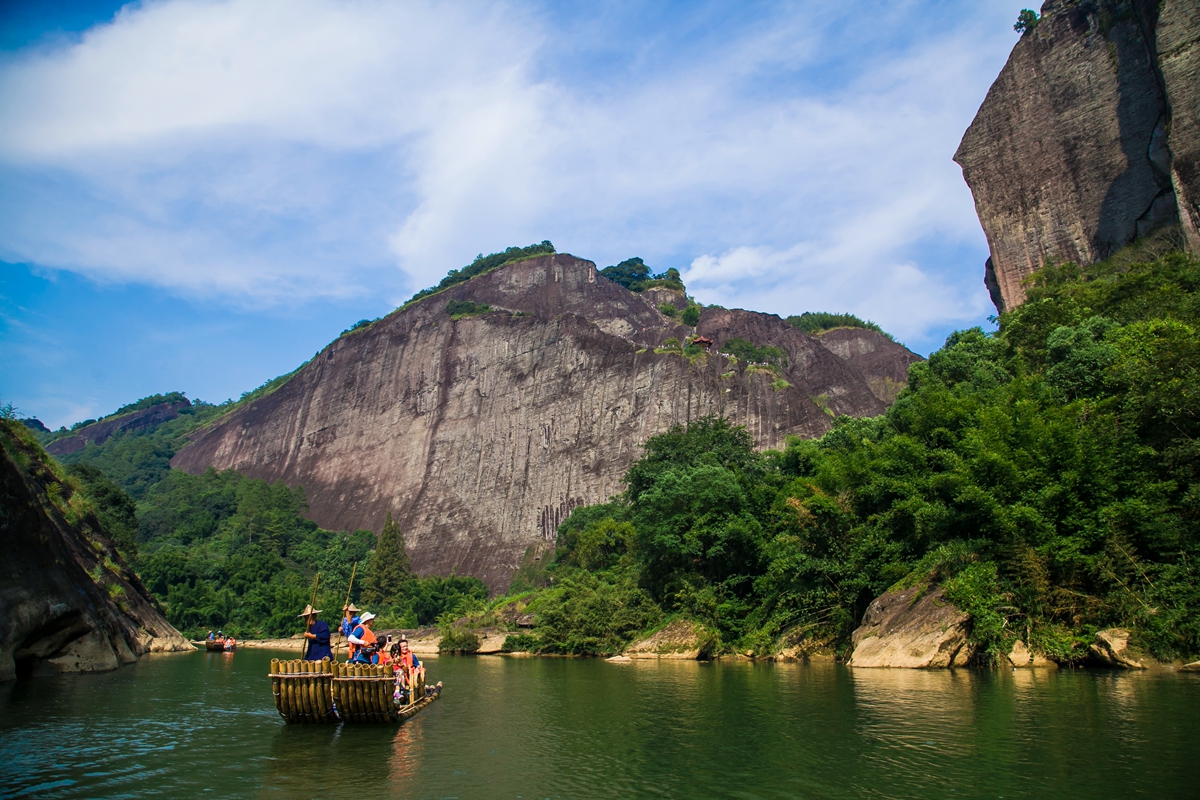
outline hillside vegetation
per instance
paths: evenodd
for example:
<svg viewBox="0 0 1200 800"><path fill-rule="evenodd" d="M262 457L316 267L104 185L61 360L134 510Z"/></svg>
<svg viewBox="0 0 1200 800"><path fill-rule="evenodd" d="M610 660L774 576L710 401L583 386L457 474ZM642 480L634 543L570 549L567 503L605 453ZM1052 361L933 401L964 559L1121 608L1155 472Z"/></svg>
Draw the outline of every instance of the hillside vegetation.
<svg viewBox="0 0 1200 800"><path fill-rule="evenodd" d="M1034 278L1027 303L1001 316L999 333L963 330L910 372L910 385L887 413L875 419L841 419L820 441L791 441L783 452L755 453L748 432L713 417L653 438L624 478L626 491L608 504L578 509L559 529L555 561L542 572L523 575L497 609L516 604L537 616L537 628L519 638L522 648L547 652L608 653L619 651L634 635L673 615L695 619L711 633L714 648L768 653L790 643L831 644L843 652L869 601L896 584L940 584L947 598L969 613L981 660L996 661L1019 638L1063 664L1081 661L1096 630L1117 625L1134 631L1135 644L1163 660L1200 655L1200 473L1200 296L1200 262L1175 253L1148 264L1049 267Z"/></svg>

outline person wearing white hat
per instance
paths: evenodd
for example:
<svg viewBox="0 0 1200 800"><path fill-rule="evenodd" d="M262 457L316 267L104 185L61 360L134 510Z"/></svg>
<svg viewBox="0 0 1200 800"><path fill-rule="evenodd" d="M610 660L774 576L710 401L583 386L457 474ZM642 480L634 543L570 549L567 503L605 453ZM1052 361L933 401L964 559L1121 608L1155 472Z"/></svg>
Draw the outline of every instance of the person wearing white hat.
<svg viewBox="0 0 1200 800"><path fill-rule="evenodd" d="M351 631L347 641L356 646L353 663L374 663L376 636L370 628L370 626L376 615L370 612L363 612L360 618L360 624Z"/></svg>
<svg viewBox="0 0 1200 800"><path fill-rule="evenodd" d="M304 656L304 660L319 661L327 657L332 660L332 652L330 644L331 633L328 624L316 617L321 611L307 604L304 610L298 617L307 619L307 627L304 637L307 641L307 650Z"/></svg>

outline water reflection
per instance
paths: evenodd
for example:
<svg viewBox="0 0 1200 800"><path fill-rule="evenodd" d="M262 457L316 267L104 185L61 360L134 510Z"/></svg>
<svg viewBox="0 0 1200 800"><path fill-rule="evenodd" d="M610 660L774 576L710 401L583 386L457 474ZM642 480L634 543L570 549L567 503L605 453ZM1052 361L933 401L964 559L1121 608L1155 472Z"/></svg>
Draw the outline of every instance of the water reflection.
<svg viewBox="0 0 1200 800"><path fill-rule="evenodd" d="M106 675L25 682L0 688L0 787L13 796L64 797L167 796L417 798L444 797L673 797L810 798L966 796L1186 796L1191 790L1195 739L1200 730L1200 682L1195 676L1090 672L853 670L833 664L642 662L619 664L573 659L444 658L430 661L430 676L447 683L444 697L405 726L285 726L274 711L266 675L270 653L246 650L231 657L213 653L149 659L135 667Z"/></svg>

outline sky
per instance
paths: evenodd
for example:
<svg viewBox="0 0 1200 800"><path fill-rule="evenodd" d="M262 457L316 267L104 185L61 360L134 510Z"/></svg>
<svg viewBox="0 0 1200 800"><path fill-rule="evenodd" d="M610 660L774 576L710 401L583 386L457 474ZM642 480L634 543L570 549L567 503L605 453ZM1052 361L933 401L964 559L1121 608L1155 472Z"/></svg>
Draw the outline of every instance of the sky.
<svg viewBox="0 0 1200 800"><path fill-rule="evenodd" d="M69 0L0 0L0 399L54 427L102 415L145 395L173 391L217 403L294 369L359 319L379 317L477 255L550 239L558 249L606 266L637 255L656 271L677 267L696 300L788 316L807 310L849 312L874 320L920 354L937 349L952 330L988 323L993 310L982 282L987 245L953 153L1018 36L1011 28L1022 3L993 0L589 3L336 0L145 0L128 4Z"/></svg>

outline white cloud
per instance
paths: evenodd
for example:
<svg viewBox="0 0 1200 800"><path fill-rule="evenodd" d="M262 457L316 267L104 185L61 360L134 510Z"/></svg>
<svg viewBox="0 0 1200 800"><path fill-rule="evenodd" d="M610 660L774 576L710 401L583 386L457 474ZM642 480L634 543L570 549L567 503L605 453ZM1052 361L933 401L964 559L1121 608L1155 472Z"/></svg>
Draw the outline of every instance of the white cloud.
<svg viewBox="0 0 1200 800"><path fill-rule="evenodd" d="M858 310L913 336L941 323L976 318L984 306L980 263L960 265L968 280L948 277L945 256L922 257L917 248L983 247L968 193L949 157L1011 42L996 12L964 1L931 32L924 3L872 3L849 9L823 2L770 10L758 24L708 32L696 48L655 58L652 41L631 41L628 72L608 68L597 78L570 58L588 42L563 41L545 16L524 5L252 0L170 0L129 7L73 45L23 52L0 69L0 257L77 271L102 280L143 281L191 294L217 294L259 303L376 291L390 265L406 271L410 288L428 285L481 250L550 237L561 247L601 261L633 255L676 260L701 298L788 313L814 307ZM589 33L615 35L602 25L582 26Z"/></svg>

